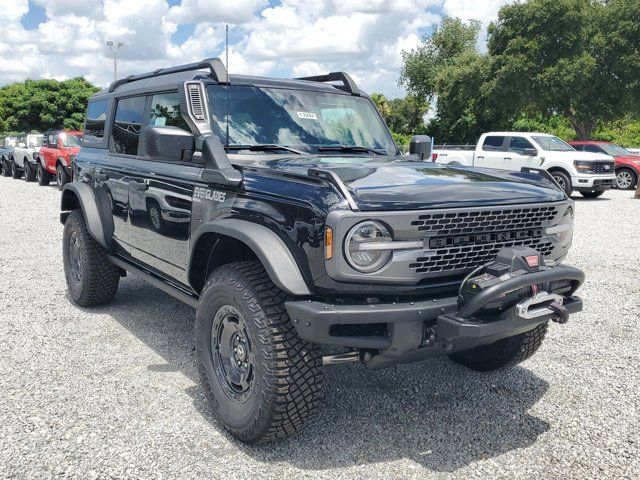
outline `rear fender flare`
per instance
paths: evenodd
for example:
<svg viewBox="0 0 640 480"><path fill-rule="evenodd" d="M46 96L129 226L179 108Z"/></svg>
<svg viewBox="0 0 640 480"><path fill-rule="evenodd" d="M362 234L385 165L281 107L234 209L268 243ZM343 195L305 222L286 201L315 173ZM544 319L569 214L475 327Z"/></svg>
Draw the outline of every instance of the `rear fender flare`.
<svg viewBox="0 0 640 480"><path fill-rule="evenodd" d="M110 248L114 231L114 225L108 197L104 189L100 188L95 189L91 188L88 184L80 182L72 182L67 184L63 187L61 199L61 208L60 221L64 224L71 210L78 209L78 206L82 210L88 230L92 237L105 248Z"/></svg>
<svg viewBox="0 0 640 480"><path fill-rule="evenodd" d="M264 267L272 281L282 290L292 295L301 296L309 296L311 293L292 254L283 241L276 233L264 226L243 220L237 219L224 219L203 224L196 232L192 242L192 255L189 266L190 275L194 261L193 252L197 251L196 247L201 236L207 233L215 233L237 239L249 247L256 255Z"/></svg>

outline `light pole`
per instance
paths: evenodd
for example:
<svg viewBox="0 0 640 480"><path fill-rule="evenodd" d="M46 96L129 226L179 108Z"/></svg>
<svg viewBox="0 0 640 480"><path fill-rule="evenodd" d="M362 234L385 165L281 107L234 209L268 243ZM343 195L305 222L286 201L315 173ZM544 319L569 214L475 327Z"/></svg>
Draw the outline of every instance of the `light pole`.
<svg viewBox="0 0 640 480"><path fill-rule="evenodd" d="M107 41L106 43L109 47L112 52L113 52L114 68L114 80L115 82L118 78L117 67L117 54L120 50L123 45L124 47L124 43L120 42L114 43L114 41Z"/></svg>

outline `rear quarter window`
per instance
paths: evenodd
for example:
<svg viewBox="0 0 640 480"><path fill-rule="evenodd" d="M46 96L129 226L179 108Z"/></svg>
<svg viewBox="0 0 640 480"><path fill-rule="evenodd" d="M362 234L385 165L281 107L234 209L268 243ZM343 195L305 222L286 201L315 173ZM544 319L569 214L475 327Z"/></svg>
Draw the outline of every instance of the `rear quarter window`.
<svg viewBox="0 0 640 480"><path fill-rule="evenodd" d="M90 101L87 108L87 112L84 130L84 143L102 143L105 131L105 125L108 107L108 102L107 98L102 100L98 100Z"/></svg>

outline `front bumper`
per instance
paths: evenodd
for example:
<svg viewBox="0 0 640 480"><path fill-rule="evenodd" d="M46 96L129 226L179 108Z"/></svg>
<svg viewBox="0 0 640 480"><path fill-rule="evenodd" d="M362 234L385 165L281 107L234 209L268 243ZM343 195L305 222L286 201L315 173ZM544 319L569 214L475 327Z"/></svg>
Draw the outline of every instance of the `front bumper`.
<svg viewBox="0 0 640 480"><path fill-rule="evenodd" d="M596 191L607 190L613 187L616 181L615 174L600 175L594 174L589 175L578 175L572 178L572 186L574 190L581 191Z"/></svg>
<svg viewBox="0 0 640 480"><path fill-rule="evenodd" d="M541 312L533 318L522 315L515 306L504 311L487 320L486 316L481 319L476 316L485 306L505 293L525 286L568 279L573 287L563 297L563 305L569 314L582 311L582 300L572 294L584 281L583 271L567 266L558 266L512 278L482 292L460 307L456 296L412 302L373 304L340 304L309 300L286 302L286 307L300 338L313 343L340 346L377 352L365 364L370 368L384 368L395 364L421 360L472 348L525 332L554 318L554 312Z"/></svg>

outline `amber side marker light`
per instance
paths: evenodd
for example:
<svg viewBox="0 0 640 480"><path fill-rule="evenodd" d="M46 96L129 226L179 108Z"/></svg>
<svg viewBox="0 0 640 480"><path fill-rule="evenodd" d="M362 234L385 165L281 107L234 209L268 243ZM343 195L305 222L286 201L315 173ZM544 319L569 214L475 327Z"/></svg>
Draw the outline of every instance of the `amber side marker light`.
<svg viewBox="0 0 640 480"><path fill-rule="evenodd" d="M325 231L325 258L326 260L330 260L332 258L333 254L333 232L332 228L326 226Z"/></svg>

